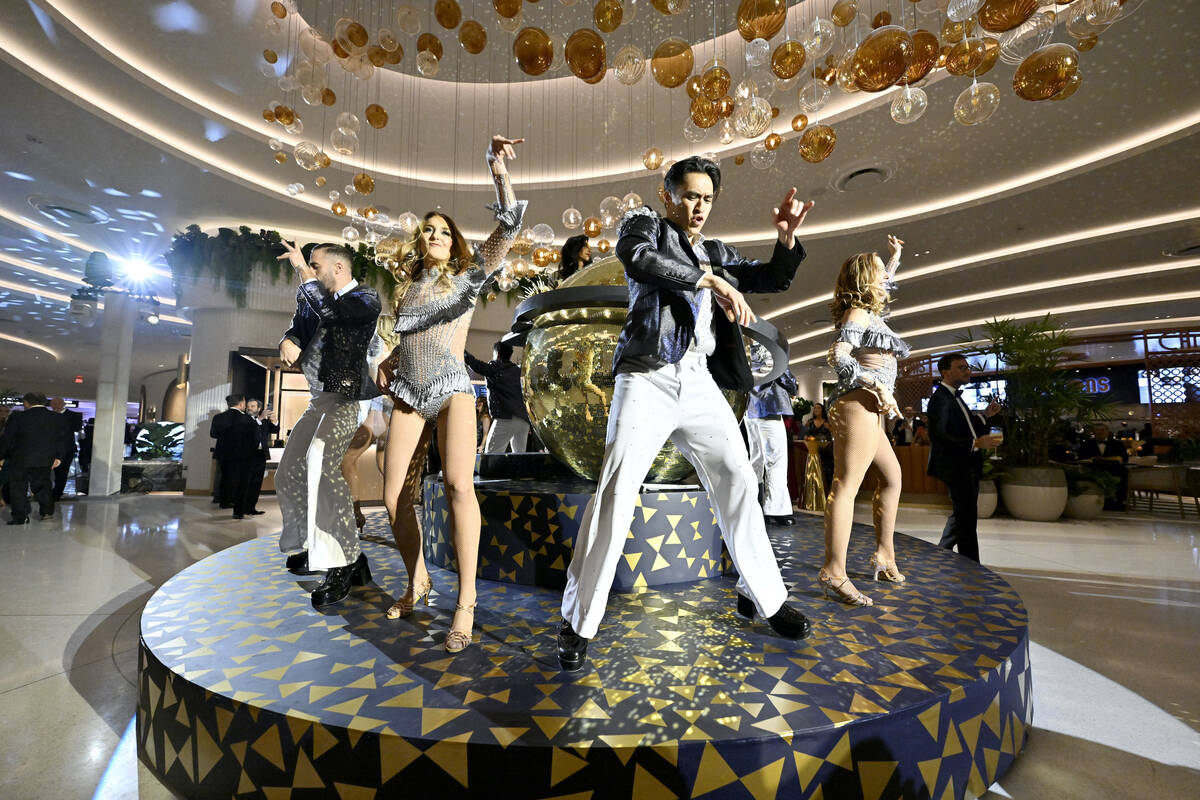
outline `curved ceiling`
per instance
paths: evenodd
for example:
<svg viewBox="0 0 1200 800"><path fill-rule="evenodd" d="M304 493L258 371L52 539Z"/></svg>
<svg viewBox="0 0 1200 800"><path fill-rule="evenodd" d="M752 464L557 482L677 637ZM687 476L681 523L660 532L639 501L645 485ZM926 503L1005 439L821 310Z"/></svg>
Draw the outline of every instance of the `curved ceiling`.
<svg viewBox="0 0 1200 800"><path fill-rule="evenodd" d="M394 212L440 207L480 239L488 229L482 146L493 130L528 138L512 170L517 192L531 201L529 222L548 222L564 237L559 215L568 205L590 211L608 194L653 197L660 176L641 168L641 152L654 144L672 158L715 143L690 144L679 133L687 110L686 93L661 89L648 78L627 88L611 77L591 87L560 71L530 80L511 63L511 35L499 29L489 0L460 0L466 18L478 18L488 31L488 50L473 58L427 16L421 27L441 35L446 53L436 80L414 74L415 38L397 32L407 55L398 70L364 85L333 67L332 88L355 104L311 108L258 74L263 47L274 47L287 62L296 48L284 33L270 34L266 0L108 0L13 0L0 13L4 164L0 178L0 333L37 342L41 328L86 341L96 333L73 330L60 298L77 289L88 252L95 248L121 259L154 261L183 226L242 223L333 238L343 224L329 213L325 193L364 168L378 179L372 201ZM1084 83L1073 99L1060 103L1027 103L1011 94L1012 67L999 64L986 78L1001 87L1001 108L987 124L967 129L952 120L951 105L968 80L941 75L925 84L930 109L915 125L898 126L887 115L893 93L838 95L821 117L838 131L837 149L820 165L801 161L788 122L798 110L795 88L772 97L785 140L772 167L762 171L732 161L754 143L742 141L720 151L726 183L708 232L760 257L769 253L771 207L792 184L817 204L802 232L809 256L789 292L753 301L791 340L794 363L817 366L828 334L827 295L838 265L851 252L882 248L887 231L908 241L894 323L920 349L948 345L982 318L1060 308L1070 327L1118 329L1193 317L1199 290L1197 263L1163 256L1200 242L1200 201L1193 190L1200 173L1200 62L1187 58L1193 26L1187 4L1146 4L1081 57ZM265 142L273 136L327 143L335 113L377 101L388 107L392 122L362 155L336 166L321 192L295 164L275 165ZM713 27L713 7L729 18L735 3L694 0L686 14L667 19L640 0L635 20L607 37L609 56L628 43L649 51L664 37L678 34L696 43L697 67L718 51L732 65L741 65L743 41L728 25ZM523 22L563 33L589 25L592 3L527 2ZM145 353L145 368L171 363L189 333L183 324L166 324ZM48 218L29 205L35 193L108 216L103 224ZM272 101L290 101L305 120L305 134L293 138L261 120L261 109ZM918 3L860 2L865 13L891 8L937 30L930 0ZM3 366L28 378L46 373L33 348L17 346ZM299 0L299 13L329 30L344 4ZM889 175L886 181L862 190L838 189L847 173L875 166ZM505 327L511 310L494 303L477 313L475 327L492 335ZM791 6L786 35L797 36L801 25L832 2L808 0ZM169 281L157 261L154 289L169 297ZM293 181L307 181L305 194L290 198L284 188Z"/></svg>

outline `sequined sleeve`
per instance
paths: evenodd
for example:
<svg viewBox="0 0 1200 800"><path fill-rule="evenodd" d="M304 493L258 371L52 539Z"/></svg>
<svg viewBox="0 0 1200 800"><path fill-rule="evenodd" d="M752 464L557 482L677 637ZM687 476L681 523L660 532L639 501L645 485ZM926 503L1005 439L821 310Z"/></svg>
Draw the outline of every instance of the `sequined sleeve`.
<svg viewBox="0 0 1200 800"><path fill-rule="evenodd" d="M490 274L501 266L515 238L521 229L524 216L528 201L516 199L508 175L501 162L494 159L489 155L489 168L495 185L497 201L488 207L493 213L498 224L492 234L480 245L476 248L474 262L485 274Z"/></svg>
<svg viewBox="0 0 1200 800"><path fill-rule="evenodd" d="M889 293L895 291L897 285L895 277L900 264L900 254L898 252L893 254L888 262L885 266L885 288Z"/></svg>
<svg viewBox="0 0 1200 800"><path fill-rule="evenodd" d="M841 385L852 386L864 385L862 364L853 356L853 350L861 345L865 329L853 323L847 323L840 328L831 346L827 356L827 363L836 371Z"/></svg>

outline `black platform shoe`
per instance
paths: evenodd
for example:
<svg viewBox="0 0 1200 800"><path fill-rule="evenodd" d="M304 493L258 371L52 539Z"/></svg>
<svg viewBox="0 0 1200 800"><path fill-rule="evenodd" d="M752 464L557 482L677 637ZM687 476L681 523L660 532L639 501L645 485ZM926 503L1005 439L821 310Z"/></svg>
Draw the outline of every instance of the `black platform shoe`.
<svg viewBox="0 0 1200 800"><path fill-rule="evenodd" d="M347 597L352 586L363 586L371 581L370 571L364 554L360 553L359 557L352 564L342 567L333 568L328 571L324 580L311 594L312 605L318 609L337 604Z"/></svg>
<svg viewBox="0 0 1200 800"><path fill-rule="evenodd" d="M557 637L558 655L561 668L567 672L576 672L582 670L585 663L588 640L578 635L568 621L564 620Z"/></svg>
<svg viewBox="0 0 1200 800"><path fill-rule="evenodd" d="M288 571L294 574L302 576L307 576L317 574L322 571L309 569L308 550L301 551L301 552L288 556L286 560L286 567Z"/></svg>
<svg viewBox="0 0 1200 800"><path fill-rule="evenodd" d="M808 618L785 602L776 613L766 620L777 634L786 638L795 639L805 638L809 634L811 627ZM748 619L754 619L756 612L756 608L752 600L739 593L737 607L738 613Z"/></svg>

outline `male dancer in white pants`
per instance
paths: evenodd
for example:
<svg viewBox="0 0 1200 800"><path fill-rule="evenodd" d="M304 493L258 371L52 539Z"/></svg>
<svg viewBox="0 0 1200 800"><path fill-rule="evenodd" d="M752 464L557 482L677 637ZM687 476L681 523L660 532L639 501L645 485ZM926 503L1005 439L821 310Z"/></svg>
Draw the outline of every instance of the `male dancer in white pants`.
<svg viewBox="0 0 1200 800"><path fill-rule="evenodd" d="M675 163L667 173L659 196L667 209L665 218L644 207L629 213L621 223L616 251L626 270L630 293L629 308L614 356L615 388L610 412L604 459L595 495L583 514L562 603L563 622L557 639L560 664L567 672L583 669L588 640L596 635L630 526L638 490L662 444L669 438L692 463L712 502L730 555L738 572L739 612L751 618L757 609L780 635L796 639L808 634L808 619L786 603L787 595L756 498L757 486L734 414L721 393L721 387L747 392L753 384L739 327L755 319L741 292L778 292L787 288L805 254L794 235L813 203L798 203L794 187L772 215L779 239L769 263L744 260L734 248L700 234L720 189L720 168L710 160L693 156Z"/></svg>
<svg viewBox="0 0 1200 800"><path fill-rule="evenodd" d="M376 292L353 279L351 251L339 244L319 244L311 249L309 263L295 245L284 242L285 254L301 278L294 321L280 343L280 356L285 366L300 365L313 394L308 407L290 433L276 473L276 487L282 515L281 551L305 549L288 557L285 565L293 574L307 575L326 570L325 580L311 593L312 604L318 608L336 604L347 596L352 585L362 585L370 581L369 567L359 547L350 489L341 471L342 460L359 423L359 402L379 395L367 358L382 305Z"/></svg>

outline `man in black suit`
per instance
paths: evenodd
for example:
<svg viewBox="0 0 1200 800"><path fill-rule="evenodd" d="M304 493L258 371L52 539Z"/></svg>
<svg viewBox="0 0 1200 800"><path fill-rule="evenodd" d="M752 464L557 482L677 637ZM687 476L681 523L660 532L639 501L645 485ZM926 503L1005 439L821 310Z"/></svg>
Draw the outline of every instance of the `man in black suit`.
<svg viewBox="0 0 1200 800"><path fill-rule="evenodd" d="M512 345L498 341L494 346L492 362L483 362L466 351L464 359L469 368L486 379L488 391L487 403L489 415L494 420L484 442L484 454L502 454L510 450L514 453L526 453L530 425L521 387L521 367L511 361L513 350Z"/></svg>
<svg viewBox="0 0 1200 800"><path fill-rule="evenodd" d="M273 411L263 413L263 407L259 400L252 398L247 401L247 413L256 424L259 445L251 464L249 482L249 494L247 514L258 515L265 513L256 508L265 474L266 464L269 459L269 450L279 428Z"/></svg>
<svg viewBox="0 0 1200 800"><path fill-rule="evenodd" d="M67 408L64 399L60 397L55 397L50 400L49 406L52 411L61 415L66 423L64 427L64 441L67 451L67 456L54 470L53 497L56 503L61 500L77 450L76 435L81 432L83 425L82 415L76 411Z"/></svg>
<svg viewBox="0 0 1200 800"><path fill-rule="evenodd" d="M24 411L11 415L0 437L0 466L6 465L12 514L9 525L19 525L28 523L31 510L28 494L31 490L38 502L41 520L52 518L54 507L52 470L60 466L68 457L65 446L67 421L47 407L47 400L44 394L30 392L23 396Z"/></svg>
<svg viewBox="0 0 1200 800"><path fill-rule="evenodd" d="M937 366L942 378L929 402L929 434L931 445L927 473L947 484L952 504L952 512L946 523L939 545L952 551L957 545L959 554L978 562L979 552L976 526L979 485L982 472L983 450L998 446L1002 437L989 435L991 419L999 416L1001 406L994 402L989 404L982 417L968 408L961 398L961 387L971 379L971 368L963 353L951 353L940 357Z"/></svg>
<svg viewBox="0 0 1200 800"><path fill-rule="evenodd" d="M213 417L210 427L210 436L216 440L215 455L221 470L219 497L222 507L231 506L233 510L233 519L243 519L249 509L251 473L252 465L260 445L257 424L245 413L246 401L243 394L231 394L226 397L228 409Z"/></svg>

